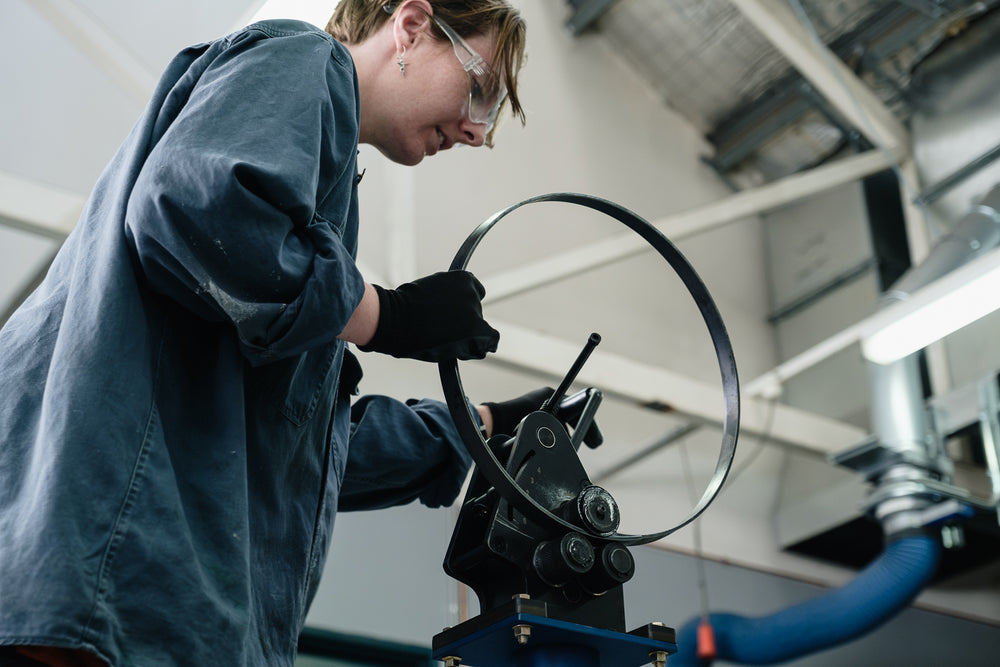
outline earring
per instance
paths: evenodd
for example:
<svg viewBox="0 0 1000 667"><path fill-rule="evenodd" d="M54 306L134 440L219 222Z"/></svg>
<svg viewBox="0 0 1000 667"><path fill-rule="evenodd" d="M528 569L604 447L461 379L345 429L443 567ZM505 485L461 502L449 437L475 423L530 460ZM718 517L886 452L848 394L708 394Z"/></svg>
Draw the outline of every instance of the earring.
<svg viewBox="0 0 1000 667"><path fill-rule="evenodd" d="M403 59L406 49L403 45L403 50L401 54L397 54L397 63L399 67L400 72L403 77L405 77L405 70L406 64Z"/></svg>

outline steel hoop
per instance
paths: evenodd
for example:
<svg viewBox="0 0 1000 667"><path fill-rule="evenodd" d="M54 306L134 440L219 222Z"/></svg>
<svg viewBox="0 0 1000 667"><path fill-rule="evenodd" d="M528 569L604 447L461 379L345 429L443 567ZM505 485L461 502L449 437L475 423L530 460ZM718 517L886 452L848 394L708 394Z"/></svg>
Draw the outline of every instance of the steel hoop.
<svg viewBox="0 0 1000 667"><path fill-rule="evenodd" d="M732 345L719 312L704 283L684 256L663 234L647 221L622 206L601 198L577 193L551 193L527 199L498 212L474 230L460 247L449 270L464 270L476 249L487 233L505 216L526 205L543 202L562 202L586 207L614 218L636 232L667 261L688 290L695 302L710 333L721 375L724 406L722 425L722 441L715 469L699 501L686 518L676 525L660 532L638 535L616 534L602 539L629 545L640 545L656 541L673 533L692 522L715 500L725 481L734 459L738 437L740 408L739 385ZM505 499L528 518L540 524L590 534L586 529L575 525L554 514L529 496L508 473L487 445L465 395L456 360L439 362L439 372L446 401L460 435L479 471Z"/></svg>

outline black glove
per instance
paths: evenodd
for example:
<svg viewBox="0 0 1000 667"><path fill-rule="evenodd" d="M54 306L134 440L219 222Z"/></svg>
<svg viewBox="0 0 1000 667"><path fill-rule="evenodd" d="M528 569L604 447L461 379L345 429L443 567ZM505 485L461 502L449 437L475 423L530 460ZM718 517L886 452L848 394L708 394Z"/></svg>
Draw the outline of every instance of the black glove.
<svg viewBox="0 0 1000 667"><path fill-rule="evenodd" d="M500 334L483 319L481 303L485 290L480 282L468 271L450 271L436 273L389 290L373 285L379 297L380 314L375 334L369 343L358 348L365 352L376 351L397 357L436 362L448 360L483 359L487 353L496 351Z"/></svg>
<svg viewBox="0 0 1000 667"><path fill-rule="evenodd" d="M516 398L501 402L489 402L482 404L489 408L493 418L492 436L501 435L512 436L520 422L529 414L540 409L545 401L552 396L554 389L545 387L533 391Z"/></svg>
<svg viewBox="0 0 1000 667"><path fill-rule="evenodd" d="M541 409L544 403L551 398L554 391L551 387L544 387L507 401L493 403L489 402L482 404L489 408L493 419L492 436L500 435L513 436L518 425L528 414ZM588 390L563 399L555 415L563 425L575 428L583 410L586 398L592 390ZM603 443L603 436L596 422L592 420L584 437L584 442L593 449Z"/></svg>

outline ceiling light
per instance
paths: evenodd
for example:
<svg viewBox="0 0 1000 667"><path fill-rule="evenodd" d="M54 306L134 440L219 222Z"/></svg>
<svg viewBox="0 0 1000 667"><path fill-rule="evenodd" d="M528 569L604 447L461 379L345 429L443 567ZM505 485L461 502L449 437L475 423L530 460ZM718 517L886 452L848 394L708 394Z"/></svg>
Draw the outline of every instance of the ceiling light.
<svg viewBox="0 0 1000 667"><path fill-rule="evenodd" d="M954 270L911 294L909 298L885 307L865 321L861 344L862 352L865 358L875 363L886 364L905 358L930 344L1000 308L1000 249L996 249Z"/></svg>

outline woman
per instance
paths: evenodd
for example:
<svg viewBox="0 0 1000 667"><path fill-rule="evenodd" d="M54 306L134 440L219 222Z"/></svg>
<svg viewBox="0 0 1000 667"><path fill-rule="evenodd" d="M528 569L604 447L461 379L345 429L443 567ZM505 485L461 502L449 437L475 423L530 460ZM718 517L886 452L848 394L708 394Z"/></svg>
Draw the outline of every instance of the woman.
<svg viewBox="0 0 1000 667"><path fill-rule="evenodd" d="M444 405L366 395L350 403L361 369L345 345L416 359L480 358L496 347L498 335L481 317L482 286L466 271L436 274L389 291L366 283L354 265L358 226L356 150L359 143L371 144L392 160L408 166L460 142L476 147L490 142L498 114L506 105L523 120L516 87L524 46L524 23L505 0L405 0L388 6L367 0L341 0L325 33L298 21L269 21L184 51L169 65L143 115L99 180L78 223L43 282L0 332L0 647L2 665L292 665L299 632L318 583L336 511L420 501L432 506L453 502L470 463ZM533 406L518 400L479 410L485 430L509 429Z"/></svg>

